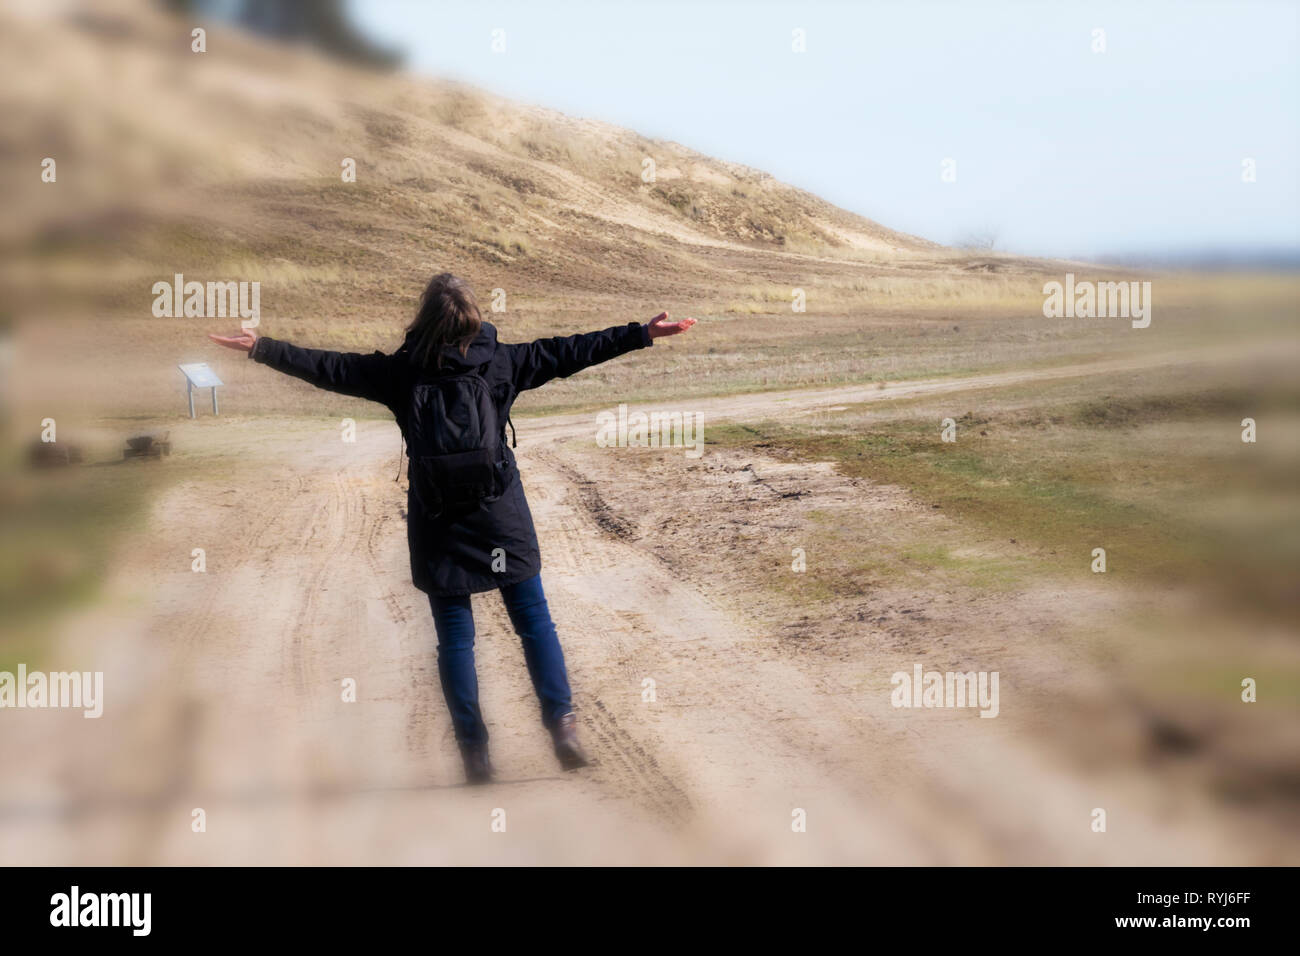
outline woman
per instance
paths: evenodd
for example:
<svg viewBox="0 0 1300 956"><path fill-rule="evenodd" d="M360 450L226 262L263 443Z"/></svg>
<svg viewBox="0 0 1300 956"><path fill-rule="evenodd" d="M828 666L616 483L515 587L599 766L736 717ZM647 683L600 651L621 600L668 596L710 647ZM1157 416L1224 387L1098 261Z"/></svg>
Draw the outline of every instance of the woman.
<svg viewBox="0 0 1300 956"><path fill-rule="evenodd" d="M392 410L409 448L408 536L414 585L429 594L438 642L438 672L469 782L486 783L492 779L487 732L479 709L470 594L499 588L524 650L526 663L562 768L575 769L588 763L578 739L564 660L540 580L540 555L534 527L505 431L510 409L519 393L651 344L655 338L686 332L697 320L690 318L670 324L666 312L645 323L515 345L499 343L494 326L482 321L472 290L466 281L445 272L430 280L402 346L392 355L344 353L302 348L246 330L231 337L209 335L217 344L248 352L251 359L325 389L378 402Z"/></svg>

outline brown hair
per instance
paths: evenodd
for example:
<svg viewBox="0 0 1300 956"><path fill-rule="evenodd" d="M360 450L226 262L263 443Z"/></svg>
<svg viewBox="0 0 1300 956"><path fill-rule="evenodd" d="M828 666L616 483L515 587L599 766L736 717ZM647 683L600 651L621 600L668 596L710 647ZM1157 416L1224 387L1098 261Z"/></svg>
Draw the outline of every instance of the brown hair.
<svg viewBox="0 0 1300 956"><path fill-rule="evenodd" d="M440 273L431 279L422 296L420 306L415 317L407 328L407 341L412 352L422 366L441 365L441 349L446 346L455 346L463 357L478 334L482 323L481 316L474 294L468 282L450 273Z"/></svg>

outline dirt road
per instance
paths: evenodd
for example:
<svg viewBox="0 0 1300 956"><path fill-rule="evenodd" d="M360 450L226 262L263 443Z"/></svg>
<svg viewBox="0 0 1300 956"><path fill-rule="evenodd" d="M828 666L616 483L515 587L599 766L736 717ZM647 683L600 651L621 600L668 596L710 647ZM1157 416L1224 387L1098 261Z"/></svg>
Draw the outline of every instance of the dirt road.
<svg viewBox="0 0 1300 956"><path fill-rule="evenodd" d="M1013 715L983 721L970 712L903 720L884 693L855 693L833 662L789 653L702 570L687 577L668 570L644 544L609 531L610 515L592 507L590 491L607 478L581 474L557 441L594 433L593 415L528 420L518 452L543 549L544 574L595 767L569 776L557 772L514 637L496 594L476 596L482 693L501 784L465 789L438 687L429 607L409 583L395 424L362 421L355 444L341 443L336 421L210 420L172 430L178 448L213 458L212 477L179 485L158 502L147 528L126 544L106 592L106 605L74 618L42 668L105 671L105 713L98 721L63 711L9 711L2 724L7 771L0 787L0 858L8 863L1072 863L1247 863L1250 851L1195 805L1169 816L1137 778L1104 787L1052 756ZM722 398L692 405L711 420L756 418L844 403L1111 371L1170 361L1165 357L955 380ZM1103 804L1114 822L1108 834L1091 833L1089 813ZM204 548L206 572L191 570L195 548ZM342 700L347 679L356 681L356 702ZM806 812L806 833L791 830L798 810ZM205 832L193 830L194 810L203 810Z"/></svg>

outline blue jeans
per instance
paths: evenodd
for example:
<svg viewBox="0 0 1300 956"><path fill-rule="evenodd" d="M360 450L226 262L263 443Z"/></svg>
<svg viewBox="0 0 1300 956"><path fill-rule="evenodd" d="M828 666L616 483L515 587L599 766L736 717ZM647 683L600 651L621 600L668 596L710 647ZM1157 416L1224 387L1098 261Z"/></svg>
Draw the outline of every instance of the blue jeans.
<svg viewBox="0 0 1300 956"><path fill-rule="evenodd" d="M470 596L442 597L431 596L430 601L438 640L437 655L440 682L450 713L456 739L461 748L488 742L488 732L481 715L474 655L475 630ZM543 724L550 729L564 714L571 712L571 697L562 650L549 612L539 574L531 578L500 589L511 622L522 642L527 668L540 703Z"/></svg>

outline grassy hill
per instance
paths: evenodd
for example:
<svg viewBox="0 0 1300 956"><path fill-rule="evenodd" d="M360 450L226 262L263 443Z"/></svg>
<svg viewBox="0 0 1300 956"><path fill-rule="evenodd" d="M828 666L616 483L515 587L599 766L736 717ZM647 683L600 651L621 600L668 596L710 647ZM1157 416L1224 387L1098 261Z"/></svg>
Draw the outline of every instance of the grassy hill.
<svg viewBox="0 0 1300 956"><path fill-rule="evenodd" d="M8 320L19 326L19 395L35 405L91 415L174 415L182 410L177 362L211 360L229 383L227 411L335 413L342 405L246 368L208 344L201 333L230 321L153 317L151 285L181 272L190 280L261 282L262 331L306 344L354 349L393 348L429 274L449 269L472 280L485 306L502 289L506 311L491 315L507 341L644 319L663 308L704 319L688 350L668 342L636 363L560 384L545 395L549 407L608 402L613 384L620 400L915 376L1078 354L1081 337L1103 352L1114 328L1078 323L1044 330L1040 309L1043 274L1060 275L1063 264L952 250L887 228L754 170L616 127L507 101L458 84L362 69L212 24L205 54L190 51L192 24L139 1L102 13L20 6L0 12L0 66L6 121L0 129L0 174L11 187L0 231ZM40 181L45 156L57 161L57 182ZM355 160L356 182L342 179L344 160ZM798 288L806 298L806 312L791 308ZM643 181L646 159L654 161L654 182Z"/></svg>

